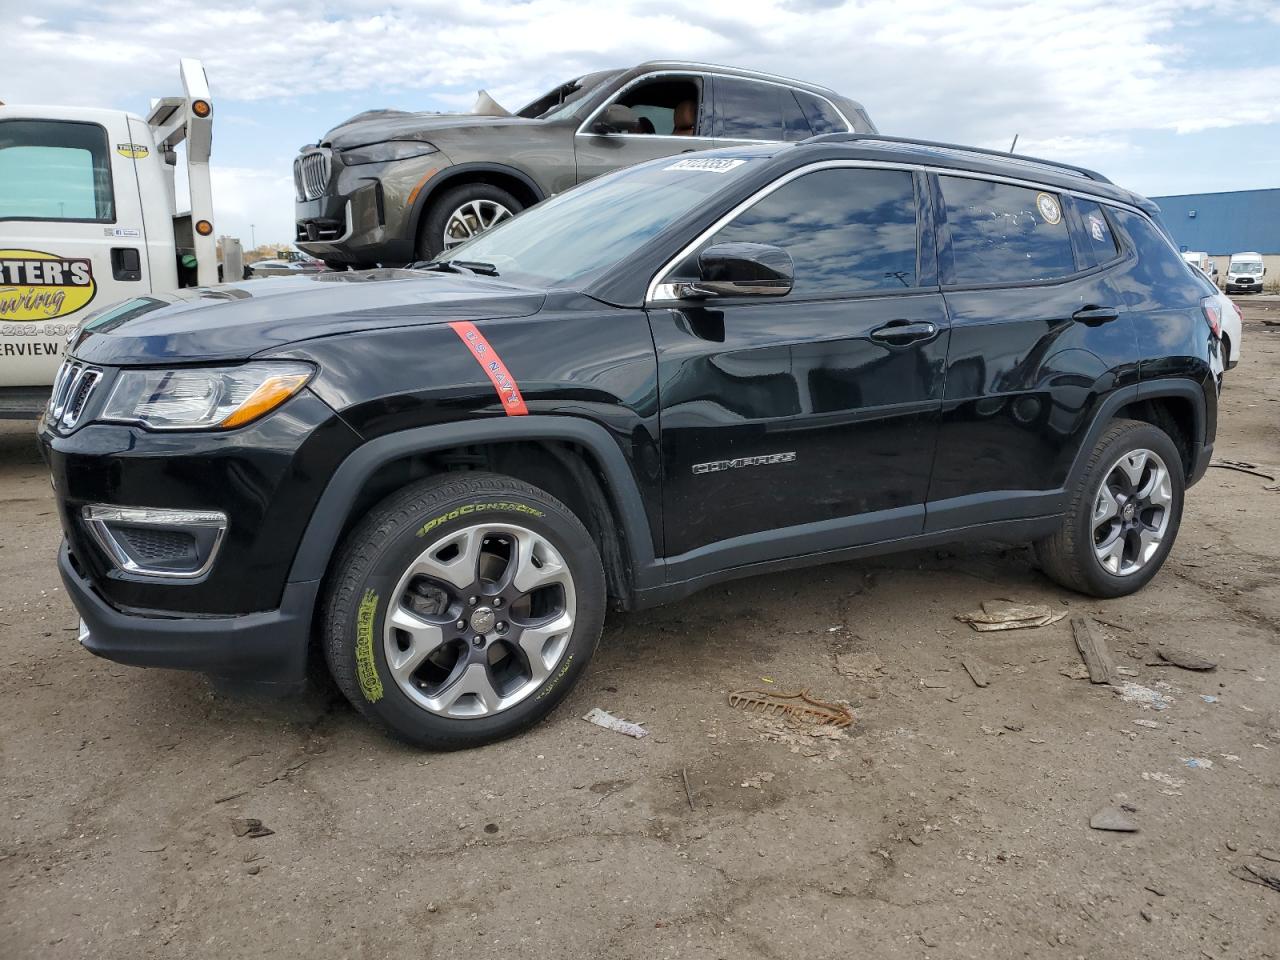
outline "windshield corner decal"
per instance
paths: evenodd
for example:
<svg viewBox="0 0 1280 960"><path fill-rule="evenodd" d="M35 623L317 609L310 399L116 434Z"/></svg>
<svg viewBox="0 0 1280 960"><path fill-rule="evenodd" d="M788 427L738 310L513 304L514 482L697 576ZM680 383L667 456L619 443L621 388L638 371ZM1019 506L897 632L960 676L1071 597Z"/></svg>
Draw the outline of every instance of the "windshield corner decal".
<svg viewBox="0 0 1280 960"><path fill-rule="evenodd" d="M515 378L510 374L501 358L473 323L466 321L456 321L449 324L480 365L496 391L505 413L509 416L525 416L528 411Z"/></svg>
<svg viewBox="0 0 1280 960"><path fill-rule="evenodd" d="M698 159L690 158L680 160L663 168L665 170L694 170L715 173L726 173L745 163L745 159L713 158L704 158Z"/></svg>
<svg viewBox="0 0 1280 960"><path fill-rule="evenodd" d="M42 251L15 249L0 249L0 322L23 322L44 321L67 316L81 310L93 300L97 290L89 258L65 258Z"/></svg>

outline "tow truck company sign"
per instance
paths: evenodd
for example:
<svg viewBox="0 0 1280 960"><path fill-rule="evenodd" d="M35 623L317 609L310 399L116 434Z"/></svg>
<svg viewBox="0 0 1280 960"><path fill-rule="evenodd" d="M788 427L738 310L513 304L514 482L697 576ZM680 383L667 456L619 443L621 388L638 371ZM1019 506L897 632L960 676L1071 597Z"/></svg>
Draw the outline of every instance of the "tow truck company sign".
<svg viewBox="0 0 1280 960"><path fill-rule="evenodd" d="M92 301L96 293L91 261L86 258L64 258L45 252L29 250L0 249L0 322L24 322L48 320L69 315L82 309Z"/></svg>

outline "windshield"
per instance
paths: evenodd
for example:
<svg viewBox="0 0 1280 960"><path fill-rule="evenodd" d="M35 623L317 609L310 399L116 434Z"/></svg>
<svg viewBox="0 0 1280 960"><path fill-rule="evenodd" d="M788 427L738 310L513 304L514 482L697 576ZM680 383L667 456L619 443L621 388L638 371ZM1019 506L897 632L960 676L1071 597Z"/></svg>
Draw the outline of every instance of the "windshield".
<svg viewBox="0 0 1280 960"><path fill-rule="evenodd" d="M544 202L438 257L436 263L455 262L464 267L491 266L501 277L538 286L563 286L625 259L671 223L746 174L758 160L717 157L675 159L668 157L608 174Z"/></svg>
<svg viewBox="0 0 1280 960"><path fill-rule="evenodd" d="M604 71L585 75L558 86L518 111L517 115L525 118L550 120L559 119L574 112L582 99L596 88L600 83L617 75L620 71Z"/></svg>
<svg viewBox="0 0 1280 960"><path fill-rule="evenodd" d="M1260 273L1262 269L1262 263L1259 261L1242 261L1231 264L1230 271L1238 274L1243 273L1247 274L1256 273Z"/></svg>

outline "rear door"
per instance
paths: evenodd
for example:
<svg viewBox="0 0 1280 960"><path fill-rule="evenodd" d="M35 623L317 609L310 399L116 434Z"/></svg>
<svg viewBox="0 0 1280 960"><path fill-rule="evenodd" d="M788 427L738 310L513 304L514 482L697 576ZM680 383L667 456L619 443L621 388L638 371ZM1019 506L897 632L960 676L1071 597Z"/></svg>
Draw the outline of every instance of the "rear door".
<svg viewBox="0 0 1280 960"><path fill-rule="evenodd" d="M16 110L0 108L0 386L43 386L51 383L70 333L86 313L149 290L148 266L133 157L146 146L132 143L125 114L103 114L101 121L22 117Z"/></svg>
<svg viewBox="0 0 1280 960"><path fill-rule="evenodd" d="M939 216L939 265L952 328L936 464L929 494L927 532L1058 511L1066 476L1099 401L1111 390L1137 381L1137 342L1121 296L1112 279L1121 256L1107 221L1094 207L1081 213L1063 191L959 173L932 177ZM1090 239L1087 248L1081 234L1083 218L1089 218Z"/></svg>

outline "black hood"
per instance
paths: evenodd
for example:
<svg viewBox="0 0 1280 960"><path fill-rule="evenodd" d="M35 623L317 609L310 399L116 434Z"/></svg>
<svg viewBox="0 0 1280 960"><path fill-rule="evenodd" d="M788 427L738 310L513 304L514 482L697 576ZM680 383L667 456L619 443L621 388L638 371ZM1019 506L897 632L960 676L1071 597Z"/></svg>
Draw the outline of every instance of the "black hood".
<svg viewBox="0 0 1280 960"><path fill-rule="evenodd" d="M540 124L546 122L517 116L505 116L446 114L389 110L373 110L358 114L329 131L321 140L321 145L342 150L395 139L434 142L435 135L452 129Z"/></svg>
<svg viewBox="0 0 1280 960"><path fill-rule="evenodd" d="M453 321L519 317L537 313L545 297L544 291L514 286L493 278L419 271L384 270L259 279L211 288L192 288L161 296L141 297L97 313L86 320L73 341L68 353L89 363L126 366L242 360L299 341L361 331Z"/></svg>

